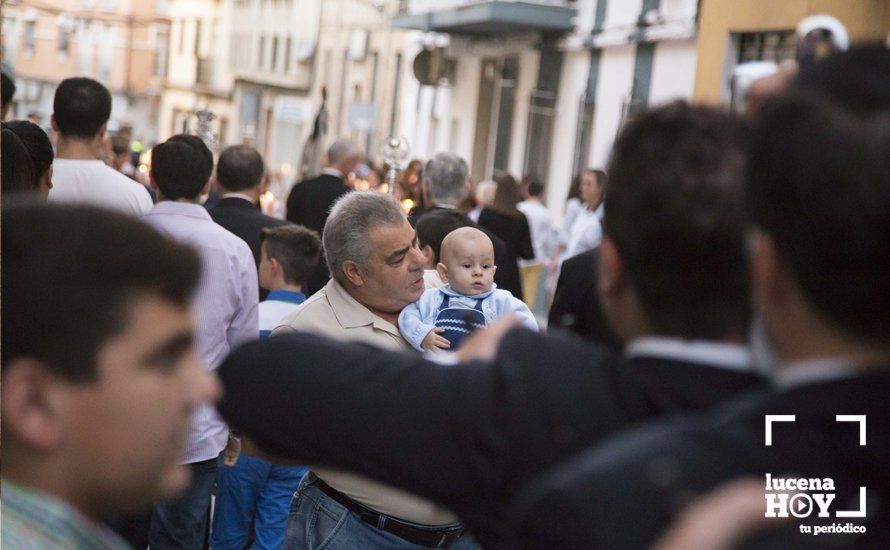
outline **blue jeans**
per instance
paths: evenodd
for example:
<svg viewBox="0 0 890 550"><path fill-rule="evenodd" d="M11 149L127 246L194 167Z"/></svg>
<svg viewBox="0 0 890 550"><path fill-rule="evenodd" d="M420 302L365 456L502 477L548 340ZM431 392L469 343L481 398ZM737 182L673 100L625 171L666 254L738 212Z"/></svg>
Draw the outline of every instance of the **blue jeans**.
<svg viewBox="0 0 890 550"><path fill-rule="evenodd" d="M234 467L221 467L218 473L216 497L211 544L215 550L244 550L249 540L251 519L254 523L252 549L279 550L283 545L290 502L307 470L305 466L282 466L242 453Z"/></svg>
<svg viewBox="0 0 890 550"><path fill-rule="evenodd" d="M285 546L286 550L349 550L360 549L414 550L422 548L395 535L367 524L354 513L329 497L314 485L314 476L308 475L304 479L293 499L287 523ZM469 534L465 534L450 548L458 550L478 550L478 545Z"/></svg>
<svg viewBox="0 0 890 550"><path fill-rule="evenodd" d="M210 509L212 488L215 480L219 463L221 459L218 457L205 461L189 464L192 474L192 481L186 493L176 501L156 505L153 510L149 534L149 544L152 550L201 550L204 546L207 528L207 518Z"/></svg>

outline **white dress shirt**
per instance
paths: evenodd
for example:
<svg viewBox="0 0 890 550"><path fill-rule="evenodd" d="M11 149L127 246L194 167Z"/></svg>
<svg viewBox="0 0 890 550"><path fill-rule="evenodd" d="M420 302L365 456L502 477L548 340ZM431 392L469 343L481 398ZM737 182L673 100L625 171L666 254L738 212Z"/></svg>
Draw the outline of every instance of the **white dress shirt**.
<svg viewBox="0 0 890 550"><path fill-rule="evenodd" d="M562 257L562 261L576 255L599 246L602 239L602 231L600 213L600 208L594 211L584 208L576 216L569 235L566 249Z"/></svg>
<svg viewBox="0 0 890 550"><path fill-rule="evenodd" d="M753 372L752 358L748 348L744 345L710 340L686 340L675 337L653 336L643 336L629 342L625 351L625 355L630 358L643 356L670 359L741 372Z"/></svg>
<svg viewBox="0 0 890 550"><path fill-rule="evenodd" d="M550 256L557 239L557 231L550 212L544 205L536 201L523 201L517 204L517 207L528 219L536 262L541 262Z"/></svg>
<svg viewBox="0 0 890 550"><path fill-rule="evenodd" d="M57 158L53 163L53 186L48 195L49 202L83 203L106 208L139 217L147 213L153 206L152 199L145 187L97 160L80 160Z"/></svg>
<svg viewBox="0 0 890 550"><path fill-rule="evenodd" d="M194 309L197 320L197 332L196 345L199 356L209 370L214 371L229 352L238 344L258 337L258 288L257 273L251 250L245 242L215 223L205 209L198 204L164 201L157 204L142 220L176 241L190 245L198 251L202 262L202 274L194 302ZM203 404L194 412L192 429L189 433L184 463L200 462L216 457L227 444L228 429L211 404Z"/></svg>

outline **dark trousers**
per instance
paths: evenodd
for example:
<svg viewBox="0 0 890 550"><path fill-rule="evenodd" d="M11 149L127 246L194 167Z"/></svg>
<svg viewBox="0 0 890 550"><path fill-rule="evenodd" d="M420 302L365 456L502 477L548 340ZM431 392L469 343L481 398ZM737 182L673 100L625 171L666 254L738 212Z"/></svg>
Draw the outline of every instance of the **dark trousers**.
<svg viewBox="0 0 890 550"><path fill-rule="evenodd" d="M186 493L176 501L156 505L153 511L149 535L149 543L152 550L200 550L205 547L212 490L219 466L220 458L215 458L205 461L189 464L192 474L192 481Z"/></svg>

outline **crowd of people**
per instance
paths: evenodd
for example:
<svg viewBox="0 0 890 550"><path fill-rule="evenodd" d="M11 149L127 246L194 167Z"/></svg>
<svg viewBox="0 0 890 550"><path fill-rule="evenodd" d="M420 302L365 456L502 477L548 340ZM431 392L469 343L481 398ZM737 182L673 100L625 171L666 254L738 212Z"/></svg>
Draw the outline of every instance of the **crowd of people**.
<svg viewBox="0 0 890 550"><path fill-rule="evenodd" d="M560 229L544 204L544 184L503 174L473 186L466 161L450 151L407 165L390 196L378 173L348 139L333 140L319 174L292 185L281 218L261 211L269 177L261 153L245 144L214 154L199 137L180 133L153 147L146 181L136 176L127 139L106 139L112 96L102 84L87 78L65 79L55 93L51 123L55 140L30 121L2 122L2 542L8 548L294 549L413 548L805 548L817 542L835 547L876 548L890 545L890 346L890 48L864 44L806 66L747 120L715 108L674 101L631 116L616 139L607 168L579 173L572 185ZM763 476L831 480L831 514L771 518ZM781 415L783 426L765 426L769 415ZM862 418L859 431L846 420Z"/></svg>

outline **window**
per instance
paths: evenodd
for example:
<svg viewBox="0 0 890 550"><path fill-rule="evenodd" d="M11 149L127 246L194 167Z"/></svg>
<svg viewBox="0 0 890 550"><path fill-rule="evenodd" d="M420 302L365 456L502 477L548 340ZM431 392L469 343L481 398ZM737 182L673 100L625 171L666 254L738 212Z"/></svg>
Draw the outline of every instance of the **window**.
<svg viewBox="0 0 890 550"><path fill-rule="evenodd" d="M271 65L270 69L274 72L277 68L278 54L279 38L275 35L272 40L271 47Z"/></svg>
<svg viewBox="0 0 890 550"><path fill-rule="evenodd" d="M742 33L738 34L739 51L738 62L743 63L753 61L773 61L777 63L794 58L796 43L795 33L792 29L784 31L775 31L752 33Z"/></svg>
<svg viewBox="0 0 890 550"><path fill-rule="evenodd" d="M34 55L35 47L36 20L26 20L23 37L23 51L26 57L30 57Z"/></svg>
<svg viewBox="0 0 890 550"><path fill-rule="evenodd" d="M194 54L197 59L201 57L200 51L201 47L201 42L202 22L200 19L196 19L195 24L195 33Z"/></svg>
<svg viewBox="0 0 890 550"><path fill-rule="evenodd" d="M157 27L155 37L155 55L153 69L153 76L164 78L167 74L168 51L170 36L170 30L166 27Z"/></svg>
<svg viewBox="0 0 890 550"><path fill-rule="evenodd" d="M99 72L98 79L102 81L106 81L110 79L111 71L115 48L116 30L111 24L103 24L103 39L100 43L104 46L99 48Z"/></svg>
<svg viewBox="0 0 890 550"><path fill-rule="evenodd" d="M264 63L265 51L265 36L260 36L259 41L258 55L257 66L259 69L263 69L265 65Z"/></svg>
<svg viewBox="0 0 890 550"><path fill-rule="evenodd" d="M292 37L287 36L285 43L284 59L284 63L283 72L287 73L290 72L291 64Z"/></svg>
<svg viewBox="0 0 890 550"><path fill-rule="evenodd" d="M74 20L69 17L62 16L58 22L57 49L57 53L60 58L65 58L69 55L72 30L74 25Z"/></svg>

